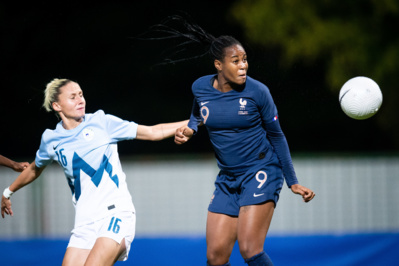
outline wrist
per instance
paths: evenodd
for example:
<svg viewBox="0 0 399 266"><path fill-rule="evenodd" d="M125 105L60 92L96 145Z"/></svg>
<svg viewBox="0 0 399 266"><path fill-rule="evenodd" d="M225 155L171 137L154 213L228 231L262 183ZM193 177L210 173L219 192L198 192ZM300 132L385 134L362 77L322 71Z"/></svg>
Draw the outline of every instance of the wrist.
<svg viewBox="0 0 399 266"><path fill-rule="evenodd" d="M18 163L17 162L13 162L11 165L11 168L16 171L17 171L18 167Z"/></svg>
<svg viewBox="0 0 399 266"><path fill-rule="evenodd" d="M4 189L3 195L5 198L10 199L11 195L15 192L12 192L9 188L8 186L5 190Z"/></svg>
<svg viewBox="0 0 399 266"><path fill-rule="evenodd" d="M197 130L187 126L187 127L191 132L190 136L191 135L190 137L196 134L197 132Z"/></svg>

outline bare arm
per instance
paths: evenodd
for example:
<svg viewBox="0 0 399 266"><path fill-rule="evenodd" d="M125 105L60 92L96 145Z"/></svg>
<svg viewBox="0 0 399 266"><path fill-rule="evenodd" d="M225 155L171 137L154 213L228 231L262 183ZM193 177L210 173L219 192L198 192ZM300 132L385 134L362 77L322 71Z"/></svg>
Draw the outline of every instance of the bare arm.
<svg viewBox="0 0 399 266"><path fill-rule="evenodd" d="M36 167L35 162L33 162L22 172L10 186L9 189L10 191L14 192L34 181L34 180L40 176L45 167L40 168ZM11 208L11 200L3 195L2 194L1 207L1 214L4 219L4 213L5 213L12 216L13 212Z"/></svg>
<svg viewBox="0 0 399 266"><path fill-rule="evenodd" d="M21 172L30 165L29 164L28 162L16 162L1 155L0 156L0 165L2 165L10 168L14 170L14 171Z"/></svg>
<svg viewBox="0 0 399 266"><path fill-rule="evenodd" d="M188 120L184 120L184 121L169 123L164 123L151 126L138 125L136 139L144 140L157 141L165 139L174 136L177 129L183 126L187 126Z"/></svg>

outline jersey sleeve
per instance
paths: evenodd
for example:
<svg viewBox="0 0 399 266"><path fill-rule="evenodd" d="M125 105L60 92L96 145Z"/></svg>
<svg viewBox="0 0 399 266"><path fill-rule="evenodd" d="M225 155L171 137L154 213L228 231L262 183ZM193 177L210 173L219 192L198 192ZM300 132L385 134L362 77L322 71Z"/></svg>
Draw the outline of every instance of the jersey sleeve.
<svg viewBox="0 0 399 266"><path fill-rule="evenodd" d="M298 184L298 182L295 171L293 165L290 153L288 144L285 136L281 128L278 119L269 123L265 124L265 128L267 133L267 136L275 151L282 166L283 173L288 187L290 187L295 184Z"/></svg>
<svg viewBox="0 0 399 266"><path fill-rule="evenodd" d="M280 126L278 118L278 112L270 92L268 88L264 85L259 92L260 94L258 98L258 107L261 113L263 125L266 131L267 136L277 155L280 162L282 166L283 173L288 187L298 183L297 177L294 169L290 152L288 144L285 136Z"/></svg>
<svg viewBox="0 0 399 266"><path fill-rule="evenodd" d="M124 120L112 115L107 114L105 115L106 123L106 127L111 139L111 142L117 142L123 140L128 140L136 138L137 134L137 129L138 125L137 123Z"/></svg>
<svg viewBox="0 0 399 266"><path fill-rule="evenodd" d="M263 124L269 123L274 121L277 120L278 114L277 109L274 102L269 90L266 86L262 86L258 92L258 95L256 95L257 103L259 109L262 117L262 120Z"/></svg>
<svg viewBox="0 0 399 266"><path fill-rule="evenodd" d="M188 127L192 129L196 132L198 131L198 127L201 123L202 122L200 114L200 109L197 101L196 98L194 98L192 110L189 122L188 123Z"/></svg>
<svg viewBox="0 0 399 266"><path fill-rule="evenodd" d="M39 149L36 153L35 162L35 163L38 168L43 168L41 167L46 166L52 163L53 159L49 153L48 148L49 150L49 142L48 144L45 137L46 131L42 136L42 137Z"/></svg>

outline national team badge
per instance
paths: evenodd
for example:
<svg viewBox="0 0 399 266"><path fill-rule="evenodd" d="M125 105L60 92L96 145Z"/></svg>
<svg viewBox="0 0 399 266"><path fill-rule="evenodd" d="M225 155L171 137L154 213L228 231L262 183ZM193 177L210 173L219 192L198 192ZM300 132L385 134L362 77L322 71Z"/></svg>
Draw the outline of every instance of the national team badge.
<svg viewBox="0 0 399 266"><path fill-rule="evenodd" d="M241 115L247 115L248 113L249 112L245 110L246 104L247 106L247 101L245 100L242 99L244 98L240 98L239 102L240 106L240 111L238 111L238 114Z"/></svg>
<svg viewBox="0 0 399 266"><path fill-rule="evenodd" d="M86 128L82 131L83 137L84 139L88 141L91 141L93 139L94 135L94 131L90 128Z"/></svg>
<svg viewBox="0 0 399 266"><path fill-rule="evenodd" d="M240 105L240 109L243 110L244 110L247 103L247 101L242 99L241 97L239 101Z"/></svg>

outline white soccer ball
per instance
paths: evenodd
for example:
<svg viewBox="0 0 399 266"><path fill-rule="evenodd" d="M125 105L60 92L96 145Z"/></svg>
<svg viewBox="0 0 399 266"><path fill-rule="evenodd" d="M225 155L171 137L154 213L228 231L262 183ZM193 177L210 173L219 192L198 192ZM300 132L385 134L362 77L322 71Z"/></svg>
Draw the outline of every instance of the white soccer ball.
<svg viewBox="0 0 399 266"><path fill-rule="evenodd" d="M339 99L341 107L345 114L354 119L363 120L371 117L376 114L380 107L382 103L383 98L382 93L377 83L371 79L367 77L355 77L347 81L342 87L339 94Z"/></svg>

